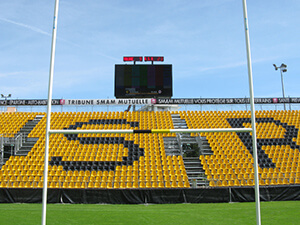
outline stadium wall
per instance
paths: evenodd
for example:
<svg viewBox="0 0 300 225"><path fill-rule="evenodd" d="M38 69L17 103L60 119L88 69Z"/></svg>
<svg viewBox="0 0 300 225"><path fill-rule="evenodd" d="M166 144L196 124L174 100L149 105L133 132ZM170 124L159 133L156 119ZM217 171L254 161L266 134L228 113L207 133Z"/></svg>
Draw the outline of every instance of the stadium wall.
<svg viewBox="0 0 300 225"><path fill-rule="evenodd" d="M61 203L84 204L164 204L187 203L217 203L240 202L254 202L255 200L254 187L232 187L230 188L211 188L195 189L191 188L183 189L116 189L109 190L105 189L48 189L48 203ZM0 203L42 203L42 189L14 188L0 188ZM287 201L300 200L300 185L294 185L290 186L260 187L260 197L261 201Z"/></svg>

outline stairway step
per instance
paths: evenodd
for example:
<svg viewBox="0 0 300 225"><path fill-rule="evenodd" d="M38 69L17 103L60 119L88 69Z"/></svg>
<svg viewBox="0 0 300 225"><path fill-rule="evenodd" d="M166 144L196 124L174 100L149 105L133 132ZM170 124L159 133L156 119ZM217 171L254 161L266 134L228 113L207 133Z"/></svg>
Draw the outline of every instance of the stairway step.
<svg viewBox="0 0 300 225"><path fill-rule="evenodd" d="M199 158L197 157L184 157L183 160L199 160Z"/></svg>
<svg viewBox="0 0 300 225"><path fill-rule="evenodd" d="M205 174L204 173L202 174L190 174L188 175L190 179L200 179L198 180L205 179L206 180L207 179Z"/></svg>
<svg viewBox="0 0 300 225"><path fill-rule="evenodd" d="M186 170L193 171L191 172L198 171L203 171L203 168L200 166L198 165L193 167L189 166L185 166Z"/></svg>
<svg viewBox="0 0 300 225"><path fill-rule="evenodd" d="M33 147L36 142L24 142L22 145L22 147L26 147L30 146Z"/></svg>
<svg viewBox="0 0 300 225"><path fill-rule="evenodd" d="M187 161L183 163L186 165L201 165L201 163L198 159L197 161Z"/></svg>
<svg viewBox="0 0 300 225"><path fill-rule="evenodd" d="M185 160L185 164L201 164L200 160L198 159L195 159L191 160Z"/></svg>
<svg viewBox="0 0 300 225"><path fill-rule="evenodd" d="M27 156L28 152L26 152L22 153L24 152L20 152L16 153L16 156Z"/></svg>
<svg viewBox="0 0 300 225"><path fill-rule="evenodd" d="M201 167L202 166L200 162L184 162L184 165L187 167Z"/></svg>

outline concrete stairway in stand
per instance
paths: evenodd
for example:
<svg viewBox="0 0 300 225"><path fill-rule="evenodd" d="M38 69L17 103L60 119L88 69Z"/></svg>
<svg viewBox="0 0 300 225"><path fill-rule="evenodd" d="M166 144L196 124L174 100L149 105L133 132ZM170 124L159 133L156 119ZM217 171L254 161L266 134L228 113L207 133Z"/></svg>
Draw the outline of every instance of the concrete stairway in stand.
<svg viewBox="0 0 300 225"><path fill-rule="evenodd" d="M34 120L30 120L22 127L18 133L19 135L20 133L22 134L23 142L22 146L17 152L16 150L16 155L21 156L26 156L31 149L32 149L36 142L37 142L38 138L28 138L28 135L33 129L40 121L43 117L43 115L37 115Z"/></svg>

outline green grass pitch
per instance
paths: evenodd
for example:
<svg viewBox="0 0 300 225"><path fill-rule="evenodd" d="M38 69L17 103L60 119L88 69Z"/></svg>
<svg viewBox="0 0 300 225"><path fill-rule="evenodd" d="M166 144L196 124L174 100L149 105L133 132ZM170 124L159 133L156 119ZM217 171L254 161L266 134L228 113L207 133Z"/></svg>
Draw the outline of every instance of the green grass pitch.
<svg viewBox="0 0 300 225"><path fill-rule="evenodd" d="M90 225L95 224L136 224L141 225L146 224L181 224L231 224L256 224L255 202L249 203L189 204L137 205L103 205L59 204L47 204L47 224L78 224L82 225L86 224ZM266 225L283 224L300 224L300 201L290 201L288 202L261 202L261 206L262 224ZM0 204L0 224L27 224L41 224L42 204Z"/></svg>

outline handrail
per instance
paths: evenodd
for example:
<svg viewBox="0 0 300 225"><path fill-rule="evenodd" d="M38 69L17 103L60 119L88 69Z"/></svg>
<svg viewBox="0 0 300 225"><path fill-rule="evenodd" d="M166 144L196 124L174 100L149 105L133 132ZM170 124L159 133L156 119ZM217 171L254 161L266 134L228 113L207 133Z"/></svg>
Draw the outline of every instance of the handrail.
<svg viewBox="0 0 300 225"><path fill-rule="evenodd" d="M180 151L180 154L183 155L183 150L181 140L181 133L177 133L176 136L178 143Z"/></svg>

